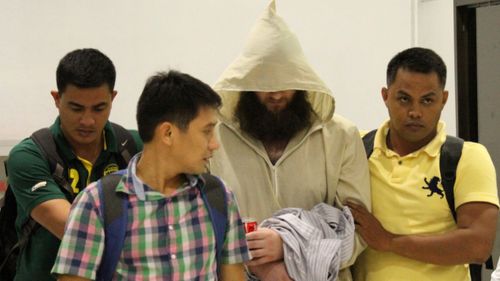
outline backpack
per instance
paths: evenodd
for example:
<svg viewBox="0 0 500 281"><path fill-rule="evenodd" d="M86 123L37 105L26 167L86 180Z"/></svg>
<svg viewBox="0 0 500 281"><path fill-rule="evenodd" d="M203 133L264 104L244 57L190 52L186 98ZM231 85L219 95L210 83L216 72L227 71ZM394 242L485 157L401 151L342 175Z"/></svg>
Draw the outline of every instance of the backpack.
<svg viewBox="0 0 500 281"><path fill-rule="evenodd" d="M31 235L40 225L36 223L33 219L28 219L26 223L21 227L21 233L18 238L15 228L15 222L17 215L17 208L15 198L10 186L8 186L2 203L0 201L0 280L10 281L14 279L16 269L17 257L29 240ZM43 128L31 134L31 138L40 150L42 155L47 161L54 180L61 188L68 191L74 197L75 195L68 181L64 176L64 172L66 169L66 164L59 155L53 136L49 128ZM120 168L124 168L134 154L138 152L135 141L133 137L128 130L117 124L111 123L115 136L120 157L117 157L117 163Z"/></svg>
<svg viewBox="0 0 500 281"><path fill-rule="evenodd" d="M440 156L440 165L441 181L447 202L452 215L455 221L457 220L454 199L454 187L456 176L456 169L461 156L464 140L453 136L447 135L445 141L441 147ZM367 157L368 159L373 152L374 140L377 130L373 130L362 137ZM481 281L482 264L469 264L470 273L471 277L471 281ZM491 255L485 263L487 269L493 269L493 263Z"/></svg>
<svg viewBox="0 0 500 281"><path fill-rule="evenodd" d="M124 169L112 174L105 176L98 181L97 185L99 196L101 203L100 210L103 215L105 237L103 253L101 263L98 268L96 276L96 281L107 281L111 280L116 269L124 243L126 233L127 221L128 198L126 194L114 192L124 173ZM216 240L216 262L217 274L220 278L220 267L224 242L227 230L228 221L227 200L225 189L223 183L216 177L209 174L202 174L206 184L200 189L203 201L208 210L214 231Z"/></svg>

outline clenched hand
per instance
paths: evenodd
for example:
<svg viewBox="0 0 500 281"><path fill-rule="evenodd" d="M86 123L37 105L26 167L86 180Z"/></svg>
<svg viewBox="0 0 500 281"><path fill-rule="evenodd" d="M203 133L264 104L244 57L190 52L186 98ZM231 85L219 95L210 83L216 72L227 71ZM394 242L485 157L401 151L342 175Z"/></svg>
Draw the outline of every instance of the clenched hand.
<svg viewBox="0 0 500 281"><path fill-rule="evenodd" d="M279 234L275 231L271 229L267 228L259 228L258 230L246 234L247 244L252 256L252 260L246 264L249 266L254 266L284 259L283 258L283 242Z"/></svg>

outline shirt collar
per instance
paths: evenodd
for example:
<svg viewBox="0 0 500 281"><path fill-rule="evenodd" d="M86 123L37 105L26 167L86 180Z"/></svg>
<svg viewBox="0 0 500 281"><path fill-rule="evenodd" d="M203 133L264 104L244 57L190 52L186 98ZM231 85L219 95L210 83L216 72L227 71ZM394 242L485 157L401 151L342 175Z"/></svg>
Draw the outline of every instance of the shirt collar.
<svg viewBox="0 0 500 281"><path fill-rule="evenodd" d="M118 187L116 191L121 191L130 194L134 194L142 201L146 200L147 195L152 195L151 199L157 199L166 197L162 193L148 188L141 179L137 176L136 171L136 167L138 161L142 155L142 152L139 152L131 159L128 165L126 172L127 184ZM180 189L188 189L197 187L201 184L202 187L204 184L203 178L198 175L194 175L186 174L187 181L181 185Z"/></svg>
<svg viewBox="0 0 500 281"><path fill-rule="evenodd" d="M446 141L446 135L445 124L443 121L439 121L437 125L437 133L435 137L426 145L420 149L414 152L407 155L408 156L417 156L423 152L427 154L431 157L435 157L439 155L442 144ZM398 155L397 153L387 147L386 141L387 135L389 131L389 119L382 124L382 125L377 131L374 141L374 152L379 150L379 154L385 152L387 157Z"/></svg>

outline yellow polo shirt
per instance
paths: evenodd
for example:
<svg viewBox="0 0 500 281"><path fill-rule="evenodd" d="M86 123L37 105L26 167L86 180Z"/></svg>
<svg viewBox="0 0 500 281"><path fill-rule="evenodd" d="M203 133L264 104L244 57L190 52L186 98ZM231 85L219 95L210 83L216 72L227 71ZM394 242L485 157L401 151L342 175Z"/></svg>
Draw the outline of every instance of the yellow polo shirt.
<svg viewBox="0 0 500 281"><path fill-rule="evenodd" d="M417 151L402 157L393 151L387 148L385 140L389 129L387 121L378 129L374 143L374 149L369 161L372 191L372 212L380 221L384 228L393 233L405 235L412 234L439 234L455 229L456 225L449 209L440 179L439 158L440 149L446 138L445 127L443 122L438 123L438 134L429 144ZM462 281L469 280L468 265L444 266L429 264L406 258L392 253L380 252L367 248L358 258L355 268L355 280L360 281L412 281L433 280L440 281L447 280ZM491 159L485 147L477 143L465 142L457 169L456 180L454 188L456 209L463 203L474 201L486 202L499 206L495 169Z"/></svg>

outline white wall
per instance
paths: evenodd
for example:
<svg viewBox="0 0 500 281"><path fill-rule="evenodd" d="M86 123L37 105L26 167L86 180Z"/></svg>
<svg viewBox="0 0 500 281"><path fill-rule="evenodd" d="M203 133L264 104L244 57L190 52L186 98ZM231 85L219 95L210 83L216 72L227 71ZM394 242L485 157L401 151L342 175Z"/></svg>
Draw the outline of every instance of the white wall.
<svg viewBox="0 0 500 281"><path fill-rule="evenodd" d="M111 120L135 129L135 105L147 77L156 71L174 68L187 72L210 84L214 82L227 65L238 55L253 24L268 4L268 0L177 0L150 0L146 1L118 0L99 1L95 0L78 1L56 0L46 1L24 0L16 1L0 0L0 113L0 155L5 154L12 145L38 128L50 125L58 114L48 92L56 88L55 71L59 59L74 48L95 47L107 54L114 62L117 69L116 88L119 92L114 104ZM449 68L448 85L454 98L453 43L453 3L448 0L384 0L380 1L362 0L358 1L318 0L277 0L277 10L297 35L310 62L318 73L333 90L337 101L337 112L352 120L362 129L376 128L386 118L387 114L380 97L380 89L385 83L385 67L390 58L398 51L414 45L432 47L443 56ZM455 126L453 97L443 116L453 134Z"/></svg>
<svg viewBox="0 0 500 281"><path fill-rule="evenodd" d="M456 89L455 52L454 17L454 1L446 0L418 0L415 11L417 16L416 33L416 44L419 46L430 48L436 51L442 57L446 64L448 72L447 77L446 87L449 92L449 96L447 104L442 114L442 119L447 123L447 131L449 134L456 135Z"/></svg>

